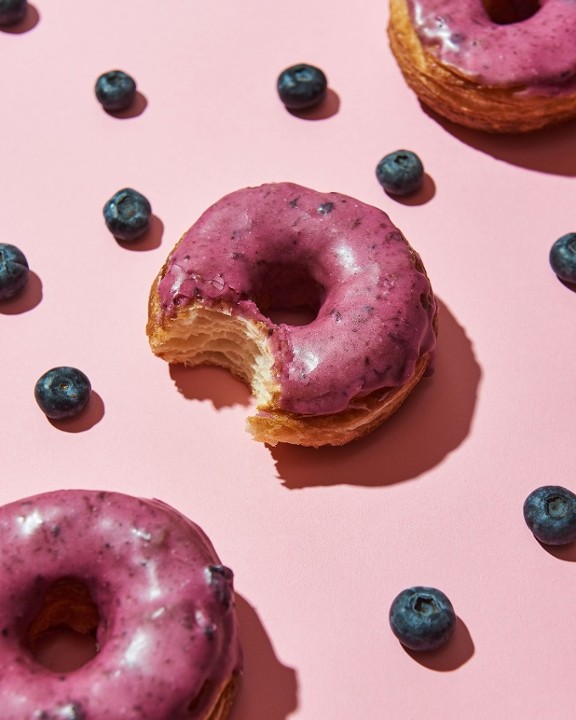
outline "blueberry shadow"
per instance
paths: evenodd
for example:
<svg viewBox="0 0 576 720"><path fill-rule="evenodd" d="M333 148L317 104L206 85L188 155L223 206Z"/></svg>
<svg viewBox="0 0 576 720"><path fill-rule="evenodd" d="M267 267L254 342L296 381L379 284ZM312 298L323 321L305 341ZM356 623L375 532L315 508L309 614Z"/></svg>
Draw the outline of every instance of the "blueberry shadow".
<svg viewBox="0 0 576 720"><path fill-rule="evenodd" d="M254 608L240 596L236 594L236 606L240 631L240 638L244 653L244 672L229 720L285 720L298 708L298 698L297 675L293 669L283 665L277 658L269 638Z"/></svg>
<svg viewBox="0 0 576 720"><path fill-rule="evenodd" d="M475 651L475 647L472 638L468 629L464 622L457 616L455 632L448 642L443 646L433 651L419 652L404 648L405 652L414 660L426 668L440 672L450 672L456 670L470 660Z"/></svg>
<svg viewBox="0 0 576 720"><path fill-rule="evenodd" d="M550 127L526 133L508 134L493 134L460 126L439 116L432 110L423 105L422 110L447 132L462 142L497 159L519 167L544 173L571 177L576 176L576 120L572 120Z"/></svg>
<svg viewBox="0 0 576 720"><path fill-rule="evenodd" d="M294 110L286 109L290 114L304 120L323 120L331 117L337 114L340 108L340 98L332 89L328 88L325 99L318 105L308 109L298 110Z"/></svg>
<svg viewBox="0 0 576 720"><path fill-rule="evenodd" d="M568 562L576 562L576 541L565 545L547 545L538 541L542 548L551 555L556 558Z"/></svg>
<svg viewBox="0 0 576 720"><path fill-rule="evenodd" d="M211 401L216 409L238 405L249 406L251 399L250 389L242 382L225 369L218 367L205 365L193 367L187 367L181 364L170 364L169 369L170 375L179 392L188 400Z"/></svg>
<svg viewBox="0 0 576 720"><path fill-rule="evenodd" d="M21 20L14 24L5 26L0 26L0 31L9 34L23 34L33 29L39 23L40 17L39 13L35 6L28 3L25 15Z"/></svg>
<svg viewBox="0 0 576 720"><path fill-rule="evenodd" d="M387 197L406 206L416 206L423 205L430 201L436 194L436 187L433 179L425 172L421 188L416 192L405 195L396 195L386 192Z"/></svg>
<svg viewBox="0 0 576 720"><path fill-rule="evenodd" d="M101 421L105 413L105 407L101 396L93 390L92 390L89 402L86 408L78 415L74 417L59 419L60 420L49 419L49 422L57 429L64 432L73 433L78 433L87 431Z"/></svg>
<svg viewBox="0 0 576 720"><path fill-rule="evenodd" d="M144 235L133 241L125 241L115 237L118 245L125 249L137 252L141 252L153 250L157 248L161 245L164 232L164 224L156 215L152 215L149 228Z"/></svg>
<svg viewBox="0 0 576 720"><path fill-rule="evenodd" d="M308 448L284 444L271 448L280 480L289 489L343 485L379 487L414 479L438 464L464 441L470 431L481 375L481 369L474 355L473 347L465 332L444 304L439 301L439 336L434 374L424 378L399 410L379 428L364 438L339 447Z"/></svg>
<svg viewBox="0 0 576 720"><path fill-rule="evenodd" d="M136 91L135 97L130 107L123 110L116 111L103 109L106 114L112 117L123 120L133 118L141 115L145 110L148 104L147 98L140 91Z"/></svg>
<svg viewBox="0 0 576 720"><path fill-rule="evenodd" d="M19 294L15 297L8 300L0 301L0 314L9 315L13 315L22 314L31 310L38 306L42 300L43 294L42 282L37 274L31 271L29 274L27 283Z"/></svg>
<svg viewBox="0 0 576 720"><path fill-rule="evenodd" d="M572 292L576 292L576 283L571 283L558 278L558 281L565 287Z"/></svg>

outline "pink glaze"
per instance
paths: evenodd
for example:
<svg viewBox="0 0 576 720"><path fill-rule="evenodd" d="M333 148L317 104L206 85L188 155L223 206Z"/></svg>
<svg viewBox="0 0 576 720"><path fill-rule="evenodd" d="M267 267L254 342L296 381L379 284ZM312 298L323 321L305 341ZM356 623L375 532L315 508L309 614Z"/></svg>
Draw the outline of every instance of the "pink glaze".
<svg viewBox="0 0 576 720"><path fill-rule="evenodd" d="M3 610L0 637L0 691L2 720L111 720L128 719L155 720L202 719L224 681L240 669L241 661L232 596L232 573L221 565L208 539L196 525L160 501L139 499L120 494L89 491L56 491L19 501L0 508L0 606ZM68 674L54 673L37 663L23 641L44 590L57 578L74 577L86 583L100 614L97 641L100 649L94 660ZM190 713L187 708L204 687L199 704Z"/></svg>
<svg viewBox="0 0 576 720"><path fill-rule="evenodd" d="M352 402L361 405L363 394L399 386L412 376L419 355L434 352L435 336L432 327L436 306L428 279L421 269L419 258L383 211L338 193L321 193L290 183L278 183L240 190L225 197L207 210L184 236L168 260L166 272L158 287L165 322L169 322L178 307L197 301L211 307L232 305L232 313L264 323L268 328L270 346L274 354L276 374L281 388L280 407L297 414L318 415L342 411ZM290 309L309 303L318 311L312 322L300 326L273 322L264 312L276 308Z"/></svg>
<svg viewBox="0 0 576 720"><path fill-rule="evenodd" d="M486 86L517 86L530 92L551 95L574 91L576 86L576 2L572 0L541 0L541 6L532 17L522 21L505 25L494 23L488 15L481 0L408 0L412 22L422 44L444 64Z"/></svg>

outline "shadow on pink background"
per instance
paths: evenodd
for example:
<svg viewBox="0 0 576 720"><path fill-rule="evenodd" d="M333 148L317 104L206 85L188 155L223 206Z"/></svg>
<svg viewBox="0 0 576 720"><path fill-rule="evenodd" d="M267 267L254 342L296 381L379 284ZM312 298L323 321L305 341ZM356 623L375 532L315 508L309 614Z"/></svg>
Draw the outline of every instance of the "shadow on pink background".
<svg viewBox="0 0 576 720"><path fill-rule="evenodd" d="M417 652L404 648L406 652L414 661L427 668L439 672L448 672L456 670L468 661L473 655L475 650L473 640L467 627L461 619L457 616L455 633L446 645L435 650L427 652Z"/></svg>
<svg viewBox="0 0 576 720"><path fill-rule="evenodd" d="M164 232L164 224L156 215L152 215L149 228L143 236L133 241L123 241L116 238L118 245L128 250L139 252L153 250L157 248L161 245Z"/></svg>
<svg viewBox="0 0 576 720"><path fill-rule="evenodd" d="M12 25L5 26L0 28L0 31L9 34L23 34L33 29L40 22L40 16L38 11L34 5L28 3L26 13L22 20Z"/></svg>
<svg viewBox="0 0 576 720"><path fill-rule="evenodd" d="M568 562L576 562L576 543L573 542L569 544L556 546L540 544L542 548L552 556L559 560L562 560Z"/></svg>
<svg viewBox="0 0 576 720"><path fill-rule="evenodd" d="M144 95L139 91L137 91L132 104L126 109L115 111L107 110L103 109L104 112L112 117L122 120L137 117L143 113L148 105L148 101L145 95Z"/></svg>
<svg viewBox="0 0 576 720"><path fill-rule="evenodd" d="M241 642L244 654L244 670L230 720L285 720L297 707L297 681L295 671L285 666L276 658L272 645L254 608L236 593L236 606L240 627ZM96 656L97 652L95 637L74 632L65 626L39 639L34 655L37 661L54 672L67 673L79 668Z"/></svg>
<svg viewBox="0 0 576 720"><path fill-rule="evenodd" d="M309 109L297 110L287 110L292 116L305 120L324 120L337 114L340 108L340 99L337 93L329 88L328 88L325 100L319 105Z"/></svg>
<svg viewBox="0 0 576 720"><path fill-rule="evenodd" d="M211 401L217 410L227 407L231 407L236 405L249 406L251 401L251 395L247 386L223 368L210 366L187 367L179 364L170 364L169 369L170 376L179 392L188 400Z"/></svg>
<svg viewBox="0 0 576 720"><path fill-rule="evenodd" d="M47 419L49 423L62 432L75 433L85 432L89 430L103 419L105 412L104 402L98 393L92 390L89 403L86 407L79 415L72 417L60 419Z"/></svg>
<svg viewBox="0 0 576 720"><path fill-rule="evenodd" d="M264 628L254 608L244 599L236 593L236 606L244 655L244 673L230 720L285 720L298 708L297 689L297 678L294 670L283 665L276 657L273 648Z"/></svg>
<svg viewBox="0 0 576 720"><path fill-rule="evenodd" d="M427 107L422 106L423 111L448 132L462 142L498 159L520 167L545 173L563 176L576 176L576 121L571 121L540 130L522 134L491 134L459 126L440 117Z"/></svg>
<svg viewBox="0 0 576 720"><path fill-rule="evenodd" d="M11 315L16 315L28 312L38 306L42 300L43 294L42 282L37 274L32 271L30 271L27 283L20 293L14 298L0 302L0 314Z"/></svg>
<svg viewBox="0 0 576 720"><path fill-rule="evenodd" d="M481 371L475 358L471 341L445 305L439 300L439 328L440 338L434 372L430 377L424 378L400 410L381 427L363 439L341 447L307 448L283 444L269 449L276 463L278 475L288 489L346 484L371 487L383 486L415 478L439 463L459 446L468 435L473 417ZM180 365L170 365L170 375L179 392L191 400L209 400L218 409L238 404L246 406L250 405L250 393L242 383L223 369L210 367L187 368Z"/></svg>
<svg viewBox="0 0 576 720"><path fill-rule="evenodd" d="M386 193L387 197L392 200L406 206L419 206L427 203L432 200L436 193L436 186L434 180L429 174L425 173L421 188L416 192L401 196Z"/></svg>
<svg viewBox="0 0 576 720"><path fill-rule="evenodd" d="M314 449L285 445L279 445L271 449L279 475L285 486L291 489L345 484L358 486L377 487L405 481L416 477L438 464L461 444L469 433L474 412L481 370L474 356L472 345L465 332L443 303L439 302L439 341L434 374L422 380L400 410L379 428L361 440L337 448L329 447Z"/></svg>

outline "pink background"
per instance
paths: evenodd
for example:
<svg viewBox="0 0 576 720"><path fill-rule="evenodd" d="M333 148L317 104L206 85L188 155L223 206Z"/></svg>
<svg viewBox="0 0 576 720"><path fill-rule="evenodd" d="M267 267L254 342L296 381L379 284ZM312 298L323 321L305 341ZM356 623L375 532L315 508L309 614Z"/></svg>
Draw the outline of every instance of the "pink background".
<svg viewBox="0 0 576 720"><path fill-rule="evenodd" d="M235 570L246 672L232 720L364 720L428 718L574 718L576 549L546 550L533 539L522 518L522 504L529 491L548 482L576 488L574 476L574 376L576 295L556 279L548 264L549 247L558 236L575 229L576 126L572 125L526 137L489 137L439 121L424 110L404 83L388 47L386 2L291 1L286 7L268 0L102 0L91 2L35 0L24 28L0 32L2 241L18 245L28 257L33 276L23 297L0 306L1 368L0 379L1 503L63 487L102 488L164 499L197 521L211 537L223 561ZM252 404L246 389L221 370L172 368L151 354L144 331L149 286L173 244L206 207L226 193L244 186L283 180L345 193L385 209L422 255L440 302L440 335L436 374L421 385L394 419L363 441L338 449L269 448L252 441L243 426ZM387 615L393 596L411 584L437 585L453 600L459 619L456 637L445 650L421 657L404 651L389 630ZM50 423L34 404L33 385L42 372L61 363L77 366L90 376L95 391L88 412L71 423ZM325 109L306 118L289 114L275 95L276 76L287 66L304 60L322 67L332 90ZM102 205L115 191L128 184L150 197L155 216L151 233L132 247L115 242L103 225ZM404 147L418 152L428 172L424 191L406 202L388 198L375 180L374 167L383 154ZM97 75L115 67L133 74L140 91L136 112L113 118L100 108L92 90Z"/></svg>

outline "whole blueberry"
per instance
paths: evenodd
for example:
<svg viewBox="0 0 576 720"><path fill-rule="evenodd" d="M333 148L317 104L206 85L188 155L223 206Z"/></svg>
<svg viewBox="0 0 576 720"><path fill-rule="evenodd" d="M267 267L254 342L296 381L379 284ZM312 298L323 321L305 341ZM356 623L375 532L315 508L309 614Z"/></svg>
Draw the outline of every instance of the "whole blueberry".
<svg viewBox="0 0 576 720"><path fill-rule="evenodd" d="M27 0L0 0L0 25L6 26L14 24L22 20L26 13L27 7Z"/></svg>
<svg viewBox="0 0 576 720"><path fill-rule="evenodd" d="M0 243L0 300L4 300L12 298L20 292L28 281L29 273L29 268L27 260L23 253L15 246L8 244Z"/></svg>
<svg viewBox="0 0 576 720"><path fill-rule="evenodd" d="M127 108L133 103L136 93L136 84L133 78L126 73L120 70L113 70L100 75L97 80L95 86L96 97L106 111L119 111Z"/></svg>
<svg viewBox="0 0 576 720"><path fill-rule="evenodd" d="M559 279L569 283L576 283L576 233L568 233L557 240L552 246L549 257L551 266Z"/></svg>
<svg viewBox="0 0 576 720"><path fill-rule="evenodd" d="M73 367L63 366L53 368L42 375L36 383L34 390L35 398L39 406L49 419L60 419L77 415L85 408L88 403L91 392L91 385L87 376L81 371Z"/></svg>
<svg viewBox="0 0 576 720"><path fill-rule="evenodd" d="M400 642L407 648L418 651L434 650L447 642L454 632L456 623L456 616L452 604L446 595L438 589L430 587L417 586L406 589L397 595L390 608L389 617L391 629Z"/></svg>
<svg viewBox="0 0 576 720"><path fill-rule="evenodd" d="M523 512L526 523L536 538L545 545L562 545L570 543L576 539L576 495L569 490L560 486L543 486L535 490L526 498L523 508Z"/></svg>
<svg viewBox="0 0 576 720"><path fill-rule="evenodd" d="M323 71L312 65L302 63L289 67L281 72L277 81L277 90L280 98L287 109L294 110L308 109L317 105L323 101L327 92L327 79Z"/></svg>
<svg viewBox="0 0 576 720"><path fill-rule="evenodd" d="M407 150L398 150L383 157L377 165L376 174L378 181L385 191L393 195L405 195L417 191L422 185L424 174L423 165L420 159L414 152Z"/></svg>
<svg viewBox="0 0 576 720"><path fill-rule="evenodd" d="M133 241L142 236L149 229L152 213L151 204L145 196L131 188L124 188L115 193L104 205L103 210L106 226L115 238L124 241Z"/></svg>

